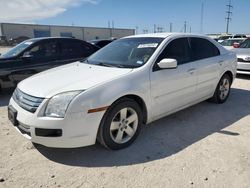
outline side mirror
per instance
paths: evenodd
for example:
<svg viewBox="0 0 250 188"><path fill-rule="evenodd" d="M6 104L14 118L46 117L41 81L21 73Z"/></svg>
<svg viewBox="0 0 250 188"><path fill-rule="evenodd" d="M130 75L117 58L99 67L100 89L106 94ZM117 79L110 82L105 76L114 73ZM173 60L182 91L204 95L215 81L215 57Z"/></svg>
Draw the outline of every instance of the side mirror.
<svg viewBox="0 0 250 188"><path fill-rule="evenodd" d="M25 52L22 57L22 58L27 59L31 58L32 57L34 56L29 53L31 52Z"/></svg>
<svg viewBox="0 0 250 188"><path fill-rule="evenodd" d="M235 42L233 45L234 48L239 48L240 44Z"/></svg>
<svg viewBox="0 0 250 188"><path fill-rule="evenodd" d="M177 68L177 60L176 59L172 59L166 58L167 59L163 59L158 63L157 63L160 68L163 69L173 69Z"/></svg>

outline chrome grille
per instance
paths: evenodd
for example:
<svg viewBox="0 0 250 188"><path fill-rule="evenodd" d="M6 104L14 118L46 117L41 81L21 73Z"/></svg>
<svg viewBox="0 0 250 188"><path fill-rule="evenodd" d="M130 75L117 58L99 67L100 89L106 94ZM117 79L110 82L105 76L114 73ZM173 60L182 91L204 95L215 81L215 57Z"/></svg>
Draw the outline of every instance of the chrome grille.
<svg viewBox="0 0 250 188"><path fill-rule="evenodd" d="M22 91L17 88L14 92L12 97L13 97L14 100L19 106L28 111L34 113L37 109L44 99L45 98L42 98L31 96L27 94L22 92Z"/></svg>

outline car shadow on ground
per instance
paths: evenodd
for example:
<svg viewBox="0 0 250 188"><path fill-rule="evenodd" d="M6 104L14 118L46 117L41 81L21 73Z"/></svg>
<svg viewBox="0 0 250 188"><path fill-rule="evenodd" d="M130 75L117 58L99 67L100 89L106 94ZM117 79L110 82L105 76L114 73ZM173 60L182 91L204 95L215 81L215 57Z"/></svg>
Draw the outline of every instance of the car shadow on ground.
<svg viewBox="0 0 250 188"><path fill-rule="evenodd" d="M9 103L10 97L11 99L12 94L14 91L14 89L10 89L6 90L0 91L0 107L3 107L8 105Z"/></svg>
<svg viewBox="0 0 250 188"><path fill-rule="evenodd" d="M245 80L250 80L250 75L242 74L237 74L236 78L238 79Z"/></svg>
<svg viewBox="0 0 250 188"><path fill-rule="evenodd" d="M174 114L152 123L150 125L144 126L137 140L129 147L125 149L117 151L111 151L104 148L98 144L89 147L72 149L61 149L49 148L39 145L35 146L39 152L47 158L55 162L66 165L88 167L105 167L130 165L144 163L168 157L177 153L206 137L214 133L221 134L232 137L241 135L238 133L223 129L229 126L250 114L250 91L238 89L231 89L231 95L227 102L219 105L207 102L204 102Z"/></svg>

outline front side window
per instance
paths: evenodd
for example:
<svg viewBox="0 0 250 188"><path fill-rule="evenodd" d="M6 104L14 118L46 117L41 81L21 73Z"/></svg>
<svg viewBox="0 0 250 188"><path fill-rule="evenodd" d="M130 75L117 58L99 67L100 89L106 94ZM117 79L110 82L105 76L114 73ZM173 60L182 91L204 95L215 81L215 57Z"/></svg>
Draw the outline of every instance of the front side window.
<svg viewBox="0 0 250 188"><path fill-rule="evenodd" d="M163 59L167 58L176 59L178 64L179 65L184 64L190 62L191 58L190 49L187 38L178 38L180 39L176 39L170 42L164 50L157 60L157 62L159 62Z"/></svg>
<svg viewBox="0 0 250 188"><path fill-rule="evenodd" d="M52 41L48 42L47 41L43 42L37 45L30 49L28 53L30 54L28 55L32 55L35 58L43 58L56 57L58 54L58 47L56 41Z"/></svg>
<svg viewBox="0 0 250 188"><path fill-rule="evenodd" d="M212 57L220 55L220 52L218 48L213 44L209 41L205 39L201 38L197 38L194 37L190 38L190 43L193 55L193 59L194 61L198 60Z"/></svg>
<svg viewBox="0 0 250 188"><path fill-rule="evenodd" d="M141 66L145 64L149 59L163 40L163 38L158 38L142 37L140 38L128 38L117 40L111 43L98 51L88 58L85 62L90 64L94 64L104 66L111 66L123 68L136 68Z"/></svg>

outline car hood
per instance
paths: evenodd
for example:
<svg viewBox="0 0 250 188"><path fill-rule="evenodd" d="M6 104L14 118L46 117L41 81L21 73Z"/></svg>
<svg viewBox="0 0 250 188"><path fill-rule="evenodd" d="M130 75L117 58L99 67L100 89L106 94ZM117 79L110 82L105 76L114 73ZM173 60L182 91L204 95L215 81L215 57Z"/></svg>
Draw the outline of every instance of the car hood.
<svg viewBox="0 0 250 188"><path fill-rule="evenodd" d="M56 68L54 68L49 70L35 75L23 81L18 84L18 88L25 93L32 96L40 97L45 98L49 98L57 94L69 91L82 90L86 90L97 85L111 80L119 77L128 73L134 69L126 69L122 68L108 67L93 65L77 62Z"/></svg>
<svg viewBox="0 0 250 188"><path fill-rule="evenodd" d="M232 51L236 52L237 56L250 56L250 48L234 48L236 49L232 49Z"/></svg>

